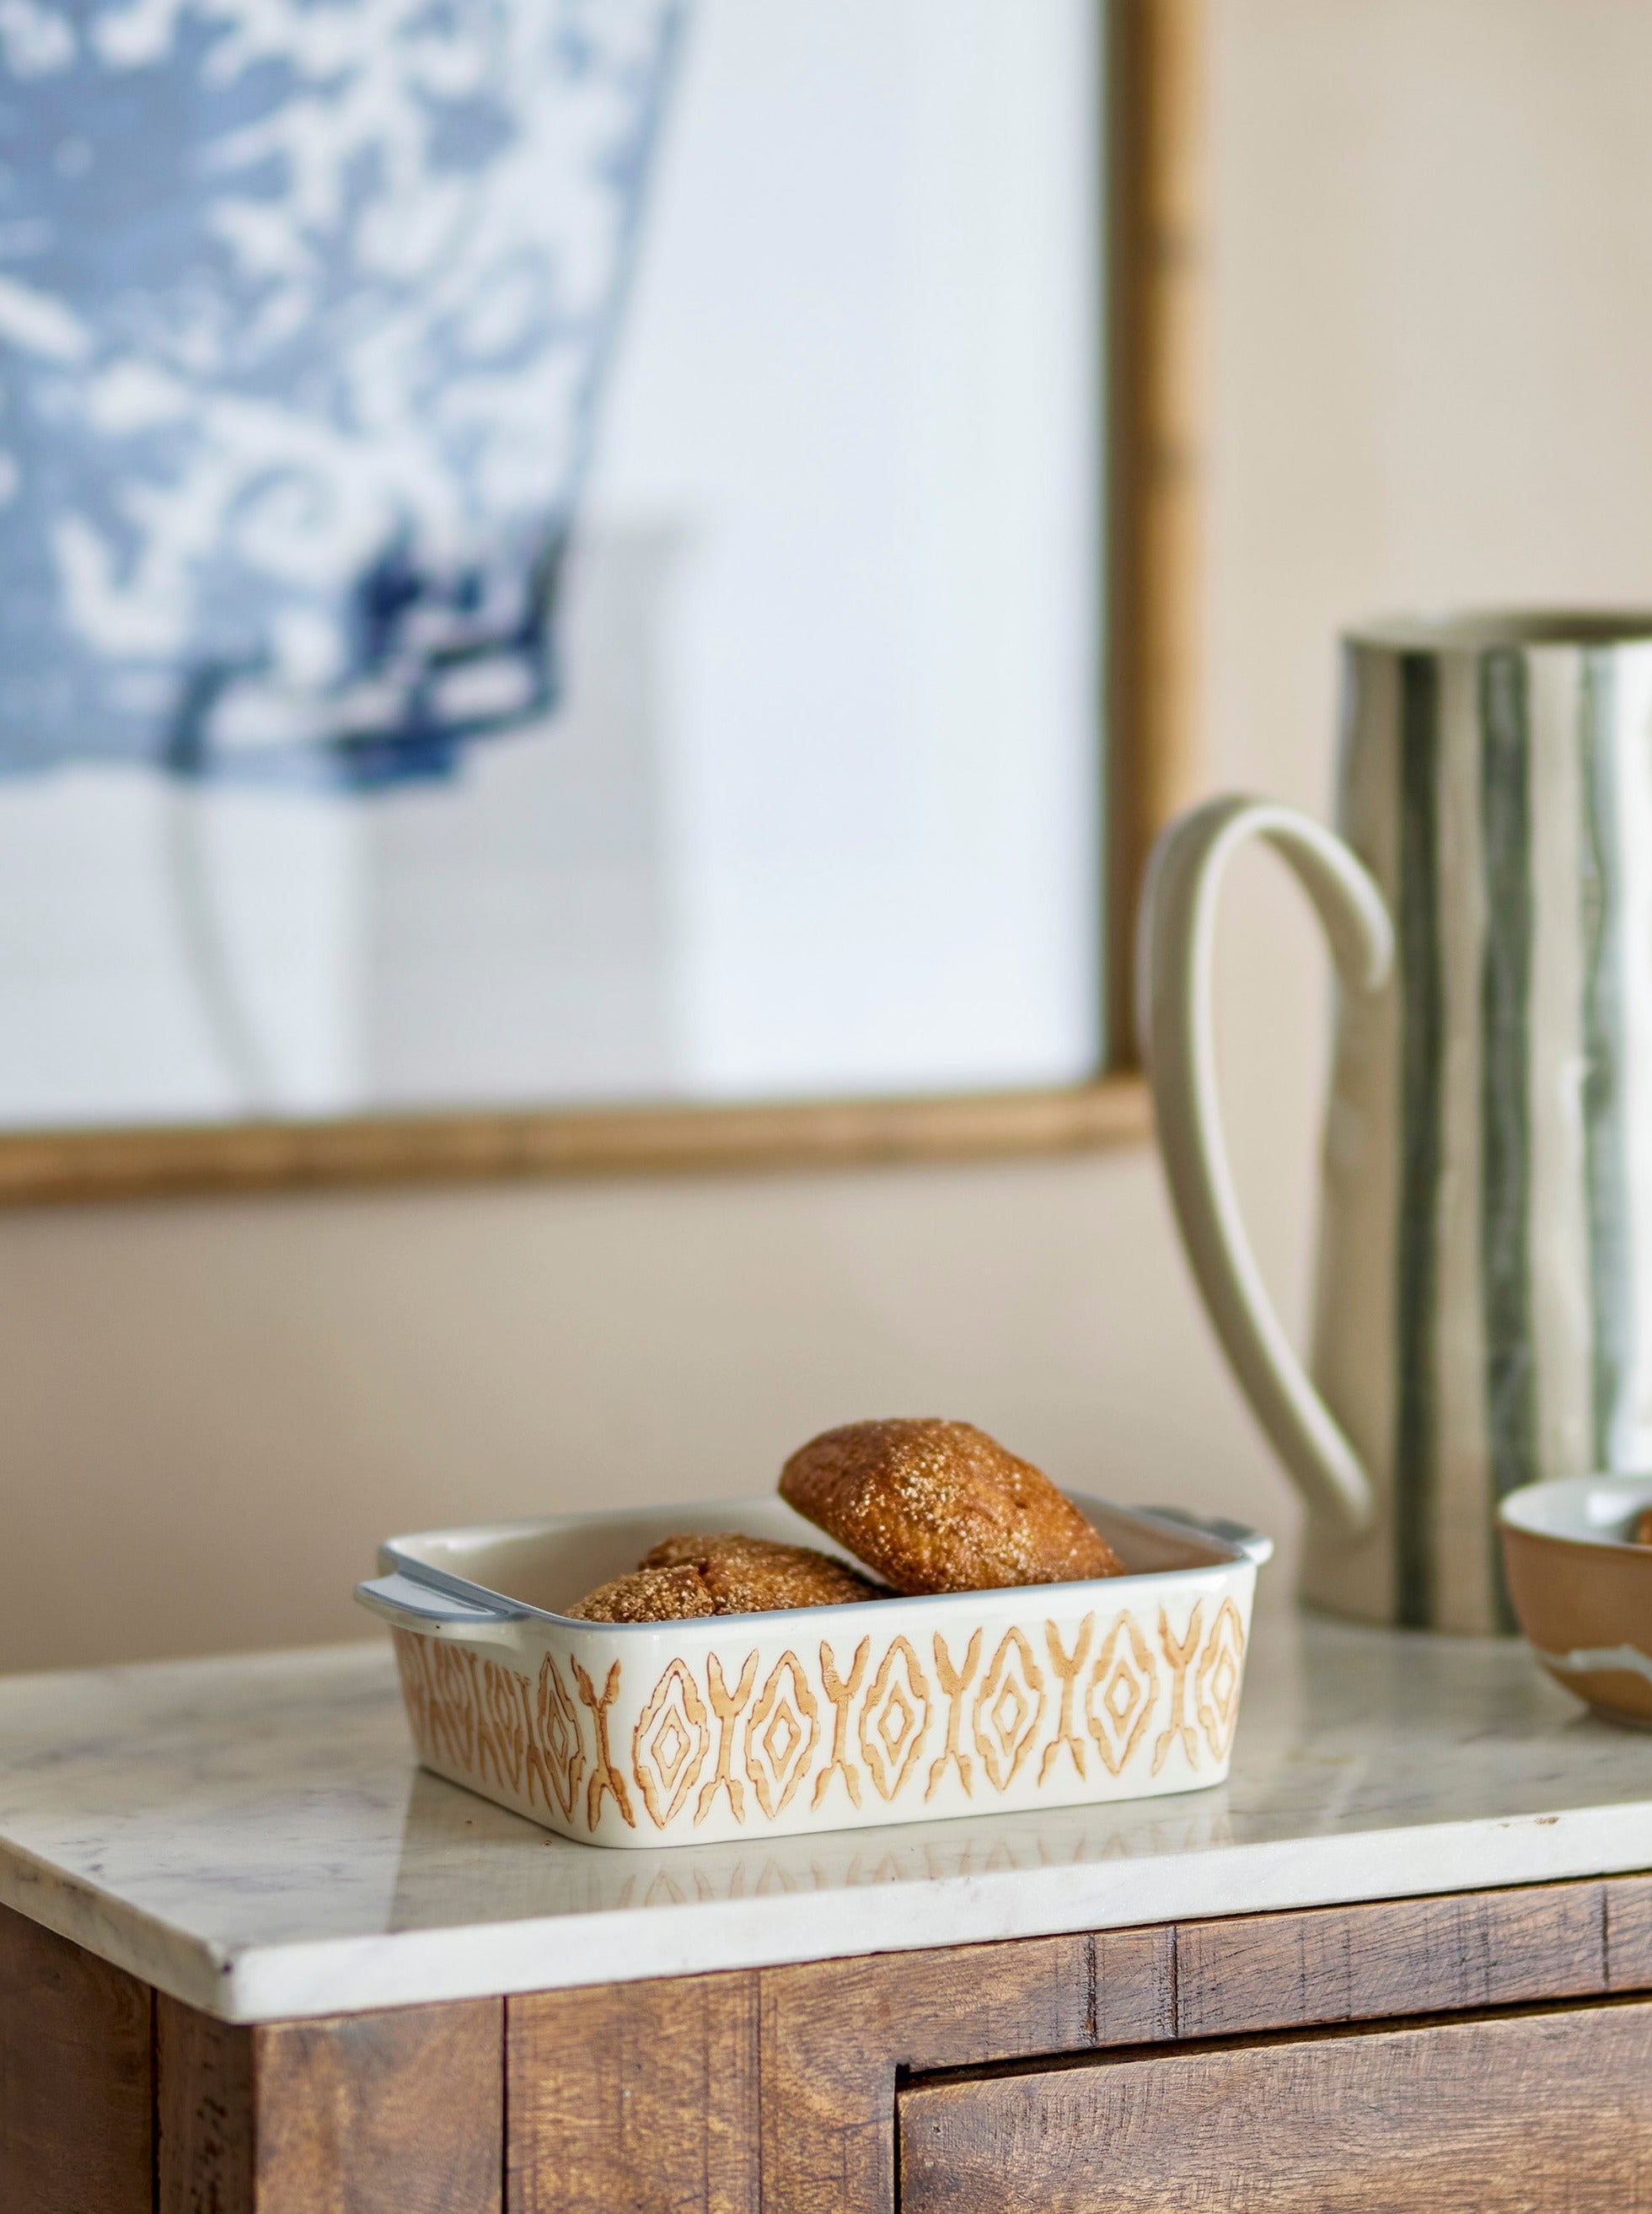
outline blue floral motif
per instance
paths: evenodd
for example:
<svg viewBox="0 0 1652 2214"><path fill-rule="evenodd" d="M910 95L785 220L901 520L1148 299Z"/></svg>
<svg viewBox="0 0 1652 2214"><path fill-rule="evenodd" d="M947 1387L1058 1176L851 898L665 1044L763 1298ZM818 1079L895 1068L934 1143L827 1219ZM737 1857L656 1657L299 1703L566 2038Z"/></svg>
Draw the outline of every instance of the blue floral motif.
<svg viewBox="0 0 1652 2214"><path fill-rule="evenodd" d="M376 786L449 772L471 738L517 726L555 704L557 595L686 0L0 0L0 775L92 760L148 765L183 776Z"/></svg>

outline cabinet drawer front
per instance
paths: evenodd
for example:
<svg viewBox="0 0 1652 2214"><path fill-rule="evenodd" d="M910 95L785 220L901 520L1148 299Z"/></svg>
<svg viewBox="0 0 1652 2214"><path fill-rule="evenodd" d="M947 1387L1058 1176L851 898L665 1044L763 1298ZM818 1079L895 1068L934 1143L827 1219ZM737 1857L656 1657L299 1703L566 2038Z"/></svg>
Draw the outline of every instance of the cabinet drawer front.
<svg viewBox="0 0 1652 2214"><path fill-rule="evenodd" d="M1652 2004L1638 2003L1157 2054L985 2078L913 2085L900 2095L901 2214L1159 2214L1207 2205L1241 2214L1631 2214L1652 2208Z"/></svg>

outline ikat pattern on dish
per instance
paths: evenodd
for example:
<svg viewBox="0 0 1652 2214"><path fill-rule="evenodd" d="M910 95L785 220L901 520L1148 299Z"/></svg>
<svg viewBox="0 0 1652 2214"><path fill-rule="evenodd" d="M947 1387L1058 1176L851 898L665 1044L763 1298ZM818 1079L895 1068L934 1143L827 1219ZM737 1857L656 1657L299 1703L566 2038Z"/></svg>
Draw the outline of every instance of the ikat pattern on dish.
<svg viewBox="0 0 1652 2214"><path fill-rule="evenodd" d="M972 1803L988 1808L1024 1778L1055 1791L1099 1775L1156 1777L1177 1747L1193 1771L1220 1774L1236 1722L1246 1642L1240 1610L1227 1598L1212 1612L1200 1600L1178 1627L1162 1606L1142 1620L1131 1610L1084 1617L1068 1643L1051 1620L974 1631L960 1653L936 1631L925 1654L907 1636L831 1640L784 1652L765 1670L755 1648L736 1667L709 1654L704 1677L681 1655L670 1659L651 1686L624 1744L612 1723L621 1694L622 1662L614 1660L600 1686L573 1657L546 1653L535 1681L463 1646L397 1630L393 1638L415 1742L424 1758L576 1829L594 1834L608 1801L625 1824L691 1836L722 1801L740 1826L774 1824L801 1795L817 1811L837 1792L850 1810L879 1800L920 1813L950 1773Z"/></svg>

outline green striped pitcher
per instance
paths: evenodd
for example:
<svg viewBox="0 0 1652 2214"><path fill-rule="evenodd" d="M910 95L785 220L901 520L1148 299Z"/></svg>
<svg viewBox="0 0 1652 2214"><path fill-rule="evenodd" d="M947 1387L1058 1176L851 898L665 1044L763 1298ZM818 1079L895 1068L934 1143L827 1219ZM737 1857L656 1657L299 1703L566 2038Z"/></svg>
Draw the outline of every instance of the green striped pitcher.
<svg viewBox="0 0 1652 2214"><path fill-rule="evenodd" d="M1230 797L1192 810L1165 832L1149 872L1140 942L1143 1043L1170 1190L1192 1266L1223 1347L1264 1428L1310 1505L1303 1593L1314 1603L1366 1620L1470 1632L1511 1628L1492 1520L1500 1496L1539 1477L1652 1468L1652 617L1498 615L1381 624L1346 638L1338 836L1284 806ZM1299 877L1328 933L1338 973L1332 1082L1322 1152L1322 1202L1312 1381L1287 1341L1259 1281L1234 1200L1216 1112L1210 1003L1215 907L1228 858L1251 837L1265 839Z"/></svg>

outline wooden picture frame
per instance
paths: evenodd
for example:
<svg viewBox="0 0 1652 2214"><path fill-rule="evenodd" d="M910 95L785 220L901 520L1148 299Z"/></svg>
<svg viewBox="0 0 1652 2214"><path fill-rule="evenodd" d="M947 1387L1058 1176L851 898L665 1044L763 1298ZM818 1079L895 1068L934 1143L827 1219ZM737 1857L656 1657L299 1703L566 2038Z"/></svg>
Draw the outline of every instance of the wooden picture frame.
<svg viewBox="0 0 1652 2214"><path fill-rule="evenodd" d="M1161 828L1193 793L1199 694L1200 463L1204 240L1203 0L1098 0L1106 13L1106 280L1107 359L1105 726L1108 734L1106 847L1106 1069L1092 1082L1057 1090L753 1105L387 1115L320 1120L8 1134L0 1139L0 1205L222 1191L819 1165L1073 1151L1145 1138L1151 1116L1135 1049L1132 963L1135 908L1145 859Z"/></svg>

